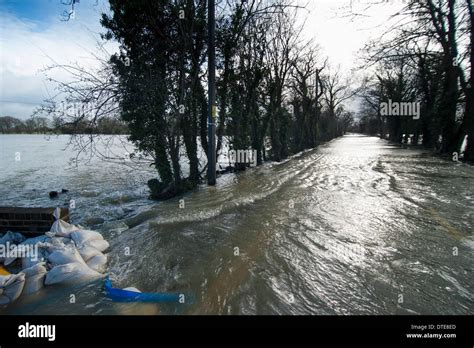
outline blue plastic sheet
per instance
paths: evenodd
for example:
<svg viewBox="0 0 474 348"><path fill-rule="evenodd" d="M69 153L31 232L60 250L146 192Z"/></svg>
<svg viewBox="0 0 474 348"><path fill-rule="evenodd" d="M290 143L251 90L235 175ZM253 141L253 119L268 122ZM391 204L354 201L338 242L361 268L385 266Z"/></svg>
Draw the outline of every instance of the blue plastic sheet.
<svg viewBox="0 0 474 348"><path fill-rule="evenodd" d="M180 297L183 294L171 293L141 293L112 287L113 286L108 276L105 281L105 289L107 296L114 301L121 302L143 302L166 303L179 303Z"/></svg>

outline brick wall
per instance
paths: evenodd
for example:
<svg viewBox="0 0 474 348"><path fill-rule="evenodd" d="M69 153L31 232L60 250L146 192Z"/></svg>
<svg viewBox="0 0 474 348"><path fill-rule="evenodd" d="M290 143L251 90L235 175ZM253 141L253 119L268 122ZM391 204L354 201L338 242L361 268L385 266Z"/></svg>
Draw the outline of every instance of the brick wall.
<svg viewBox="0 0 474 348"><path fill-rule="evenodd" d="M7 232L7 231L22 232L28 234L42 234L50 230L50 228L54 221L54 217L53 215L55 208L26 208L4 207L0 207L0 233ZM67 208L61 208L61 219L69 222L69 212Z"/></svg>

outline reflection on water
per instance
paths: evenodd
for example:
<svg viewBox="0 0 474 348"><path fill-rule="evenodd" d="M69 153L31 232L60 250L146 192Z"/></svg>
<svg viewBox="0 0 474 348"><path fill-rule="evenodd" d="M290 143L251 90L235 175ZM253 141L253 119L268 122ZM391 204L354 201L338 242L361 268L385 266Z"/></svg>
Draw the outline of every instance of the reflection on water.
<svg viewBox="0 0 474 348"><path fill-rule="evenodd" d="M50 146L34 155L42 165L27 165L1 170L1 204L28 203L35 205L49 202L33 195L30 190L49 191L52 184L69 188L80 203L73 218L76 223L104 212L106 223L98 226L110 242L109 271L115 284L122 287L134 286L144 291L165 291L189 294L189 301L183 305L118 304L104 298L100 282L69 288L49 288L32 298L21 300L8 309L7 313L159 314L470 314L473 309L472 248L474 168L436 158L420 151L401 149L374 137L346 136L281 163L270 163L238 175L231 174L220 177L216 187L203 186L184 197L185 207L180 209L179 198L158 204L145 199L144 186L122 185L132 172L103 164L71 171L61 170L61 161L48 163L47 158L56 158L59 147ZM2 137L2 169L5 162L4 156L11 156L15 145ZM68 303L71 290L76 294L77 304Z"/></svg>

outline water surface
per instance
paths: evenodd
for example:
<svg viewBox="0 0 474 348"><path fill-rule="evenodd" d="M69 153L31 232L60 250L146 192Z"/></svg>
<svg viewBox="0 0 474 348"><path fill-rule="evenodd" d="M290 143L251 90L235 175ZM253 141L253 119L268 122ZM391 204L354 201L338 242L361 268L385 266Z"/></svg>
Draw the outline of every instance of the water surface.
<svg viewBox="0 0 474 348"><path fill-rule="evenodd" d="M329 314L472 314L474 306L472 264L473 238L474 168L438 158L419 150L401 149L375 137L350 135L297 155L283 163L269 163L237 175L231 174L219 177L216 187L203 186L184 197L185 207L180 209L179 198L157 204L147 199L145 181L154 175L150 168L141 168L138 175L129 168L102 163L65 170L64 163L71 155L60 151L67 139L46 140L40 136L1 136L0 205L34 205L51 203L44 193L52 188L66 187L78 202L72 220L99 229L110 242L109 272L116 286L134 286L144 291L166 291L186 294L186 304L116 304L103 296L101 281L74 287L49 287L37 294L19 300L3 313L38 314ZM25 154L20 163L10 163L16 150ZM77 303L69 304L70 293L76 294ZM99 223L96 218L103 218L106 223Z"/></svg>

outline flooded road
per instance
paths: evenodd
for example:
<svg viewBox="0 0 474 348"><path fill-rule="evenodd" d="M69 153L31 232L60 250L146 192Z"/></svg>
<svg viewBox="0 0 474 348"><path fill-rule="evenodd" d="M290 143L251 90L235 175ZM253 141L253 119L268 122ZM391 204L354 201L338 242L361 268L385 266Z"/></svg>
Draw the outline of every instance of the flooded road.
<svg viewBox="0 0 474 348"><path fill-rule="evenodd" d="M205 186L180 198L156 204L138 195L132 200L134 211L98 228L111 245L108 273L116 286L123 287L134 286L143 291L163 291L183 293L186 299L185 304L117 304L104 297L101 282L71 288L46 288L40 293L18 301L2 313L29 314L288 314L471 314L474 309L473 278L474 168L434 157L420 150L401 149L375 137L349 135L293 157L283 163L269 163L237 175L230 174L220 177L216 187ZM78 302L70 305L69 298L72 291Z"/></svg>

